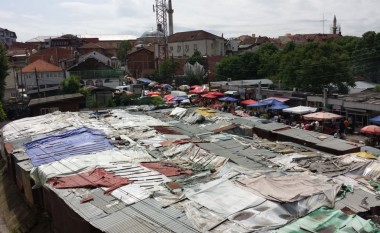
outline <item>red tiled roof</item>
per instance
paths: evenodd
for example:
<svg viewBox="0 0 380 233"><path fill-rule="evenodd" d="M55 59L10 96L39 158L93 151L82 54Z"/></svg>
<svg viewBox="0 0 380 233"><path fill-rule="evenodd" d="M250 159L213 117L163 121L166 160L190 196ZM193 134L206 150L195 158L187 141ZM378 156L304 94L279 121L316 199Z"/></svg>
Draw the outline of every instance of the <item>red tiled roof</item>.
<svg viewBox="0 0 380 233"><path fill-rule="evenodd" d="M241 40L241 44L244 45L254 44L255 45L264 44L262 43L270 42L270 38L266 37L260 37L262 36L257 37L253 37L247 36L245 37L243 37L245 38Z"/></svg>
<svg viewBox="0 0 380 233"><path fill-rule="evenodd" d="M40 59L28 65L21 70L21 72L25 73L36 72L34 71L41 72L58 72L63 70L59 67L49 63L43 60Z"/></svg>
<svg viewBox="0 0 380 233"><path fill-rule="evenodd" d="M58 63L60 60L64 60L73 57L73 54L71 50L70 49L55 47L51 47L53 48L49 48L41 50L36 53L31 55L29 58L29 63L33 63L33 62L38 60L41 59L52 64L58 65Z"/></svg>
<svg viewBox="0 0 380 233"><path fill-rule="evenodd" d="M206 40L223 39L223 38L210 33L202 30L196 30L198 31L194 31L180 32L176 33L168 37L168 42L171 43L176 42L191 41Z"/></svg>

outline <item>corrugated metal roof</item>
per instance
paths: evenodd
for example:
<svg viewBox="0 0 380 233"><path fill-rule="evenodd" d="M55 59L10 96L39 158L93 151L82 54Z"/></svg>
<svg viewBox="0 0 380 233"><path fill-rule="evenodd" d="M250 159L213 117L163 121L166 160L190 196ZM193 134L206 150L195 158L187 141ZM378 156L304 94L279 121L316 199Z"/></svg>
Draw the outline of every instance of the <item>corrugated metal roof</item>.
<svg viewBox="0 0 380 233"><path fill-rule="evenodd" d="M194 228L187 218L185 213L184 213L172 206L166 208L162 208L162 205L153 199L146 199L130 206L124 208L104 218L95 220L91 222L93 225L106 232L183 232L200 232Z"/></svg>
<svg viewBox="0 0 380 233"><path fill-rule="evenodd" d="M255 128L268 131L274 131L282 129L291 128L287 125L281 124L282 123L270 122L272 123L264 124L259 124L255 126Z"/></svg>
<svg viewBox="0 0 380 233"><path fill-rule="evenodd" d="M336 202L334 208L337 209L342 209L345 207L347 207L357 213L361 212L365 212L369 210L371 207L380 206L380 200L376 198L376 195L374 195L361 189L355 189L354 192L347 192L345 198ZM363 202L364 198L366 200Z"/></svg>

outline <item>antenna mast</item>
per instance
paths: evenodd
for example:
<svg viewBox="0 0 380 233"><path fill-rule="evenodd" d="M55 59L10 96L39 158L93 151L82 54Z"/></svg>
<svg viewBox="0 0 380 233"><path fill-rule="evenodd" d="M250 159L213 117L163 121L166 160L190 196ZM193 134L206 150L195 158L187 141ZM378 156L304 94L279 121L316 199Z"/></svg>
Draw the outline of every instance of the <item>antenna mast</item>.
<svg viewBox="0 0 380 233"><path fill-rule="evenodd" d="M155 0L155 2L156 22L158 28L157 28L159 31L159 28L164 35L165 41L166 44L166 38L168 34L167 29L167 7L166 0Z"/></svg>

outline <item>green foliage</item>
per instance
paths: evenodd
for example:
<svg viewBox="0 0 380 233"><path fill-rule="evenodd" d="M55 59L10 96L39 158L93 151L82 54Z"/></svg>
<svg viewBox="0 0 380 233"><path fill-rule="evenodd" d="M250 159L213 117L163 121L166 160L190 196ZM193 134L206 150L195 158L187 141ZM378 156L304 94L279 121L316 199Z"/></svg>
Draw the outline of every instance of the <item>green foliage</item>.
<svg viewBox="0 0 380 233"><path fill-rule="evenodd" d="M354 74L365 78L370 81L376 82L380 81L380 33L376 33L372 31L364 33L362 37L357 41L356 46L353 52L353 60Z"/></svg>
<svg viewBox="0 0 380 233"><path fill-rule="evenodd" d="M128 56L128 52L131 50L132 46L130 42L126 40L125 40L118 44L117 49L117 55L118 59L123 63L121 64L125 64L126 61Z"/></svg>
<svg viewBox="0 0 380 233"><path fill-rule="evenodd" d="M91 108L97 108L99 107L98 104L96 100L96 96L95 95L91 95L89 93L86 97L86 107Z"/></svg>
<svg viewBox="0 0 380 233"><path fill-rule="evenodd" d="M113 99L109 99L107 105L107 107L116 107L116 103L115 102Z"/></svg>
<svg viewBox="0 0 380 233"><path fill-rule="evenodd" d="M1 122L7 119L7 116L4 110L3 105L0 101L0 120Z"/></svg>
<svg viewBox="0 0 380 233"><path fill-rule="evenodd" d="M80 92L80 78L75 76L72 76L66 79L61 83L62 91L65 94L71 94Z"/></svg>
<svg viewBox="0 0 380 233"><path fill-rule="evenodd" d="M5 80L8 74L9 66L6 54L6 51L2 44L0 42L0 100L2 100L4 96L5 84L6 86Z"/></svg>
<svg viewBox="0 0 380 233"><path fill-rule="evenodd" d="M302 90L317 93L322 93L324 88L337 88L339 93L344 93L348 91L348 86L354 86L354 80L347 62L338 62L350 60L346 51L342 50L336 43L330 42L322 42L320 43L308 43L297 46L294 50L283 55L282 57L279 76L285 85L298 88Z"/></svg>
<svg viewBox="0 0 380 233"><path fill-rule="evenodd" d="M380 92L380 84L377 84L374 88L375 93L376 92Z"/></svg>
<svg viewBox="0 0 380 233"><path fill-rule="evenodd" d="M354 74L359 74L358 71L363 70L367 72L360 74L380 78L380 60L380 56L367 57L372 53L380 54L380 50L378 52L373 49L380 49L380 38L379 34L369 33L365 34L362 39L354 37L343 37L336 41L329 40L322 42L307 43L298 45L292 42L286 44L284 48L280 51L274 44L268 43L261 45L255 53L247 52L242 55L225 57L216 67L216 72L217 80L222 81L226 81L229 77L233 80L256 79L261 79L266 78L270 79L275 83L281 83L281 87L286 87L290 89L295 87L303 91L308 91L318 93L322 93L324 88L342 93L347 93L350 86L354 86ZM363 56L367 56L364 61L362 57L355 62L355 54L359 54L359 50ZM352 72L356 67L356 73ZM367 62L369 58L371 62Z"/></svg>
<svg viewBox="0 0 380 233"><path fill-rule="evenodd" d="M205 60L202 55L198 50L196 50L193 55L186 60L186 62L191 63L189 64L193 65L197 62L202 65L204 65L204 62Z"/></svg>
<svg viewBox="0 0 380 233"><path fill-rule="evenodd" d="M179 67L179 63L178 62L171 59L168 59L160 63L158 73L156 73L156 81L161 82L171 82L171 80L174 76Z"/></svg>
<svg viewBox="0 0 380 233"><path fill-rule="evenodd" d="M156 96L154 97L145 97L137 100L136 103L138 105L153 105L157 106L160 105L165 104L165 100L160 97Z"/></svg>

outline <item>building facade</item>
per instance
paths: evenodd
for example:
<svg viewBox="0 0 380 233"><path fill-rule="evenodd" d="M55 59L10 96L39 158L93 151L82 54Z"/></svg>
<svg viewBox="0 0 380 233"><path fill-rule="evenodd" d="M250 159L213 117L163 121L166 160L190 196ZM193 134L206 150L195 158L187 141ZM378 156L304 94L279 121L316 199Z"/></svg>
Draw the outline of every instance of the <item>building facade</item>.
<svg viewBox="0 0 380 233"><path fill-rule="evenodd" d="M169 57L177 58L190 57L194 54L195 51L199 51L203 56L225 56L225 42L223 38L202 30L196 31L179 32L174 34L168 37L168 53Z"/></svg>
<svg viewBox="0 0 380 233"><path fill-rule="evenodd" d="M58 93L60 89L60 85L63 81L65 76L63 70L59 67L40 59L26 66L19 71L17 80L18 86L25 89L26 93L31 97L41 97L53 95Z"/></svg>
<svg viewBox="0 0 380 233"><path fill-rule="evenodd" d="M8 47L12 47L13 42L16 42L17 37L16 33L7 29L1 28L0 29L0 43L2 43Z"/></svg>

